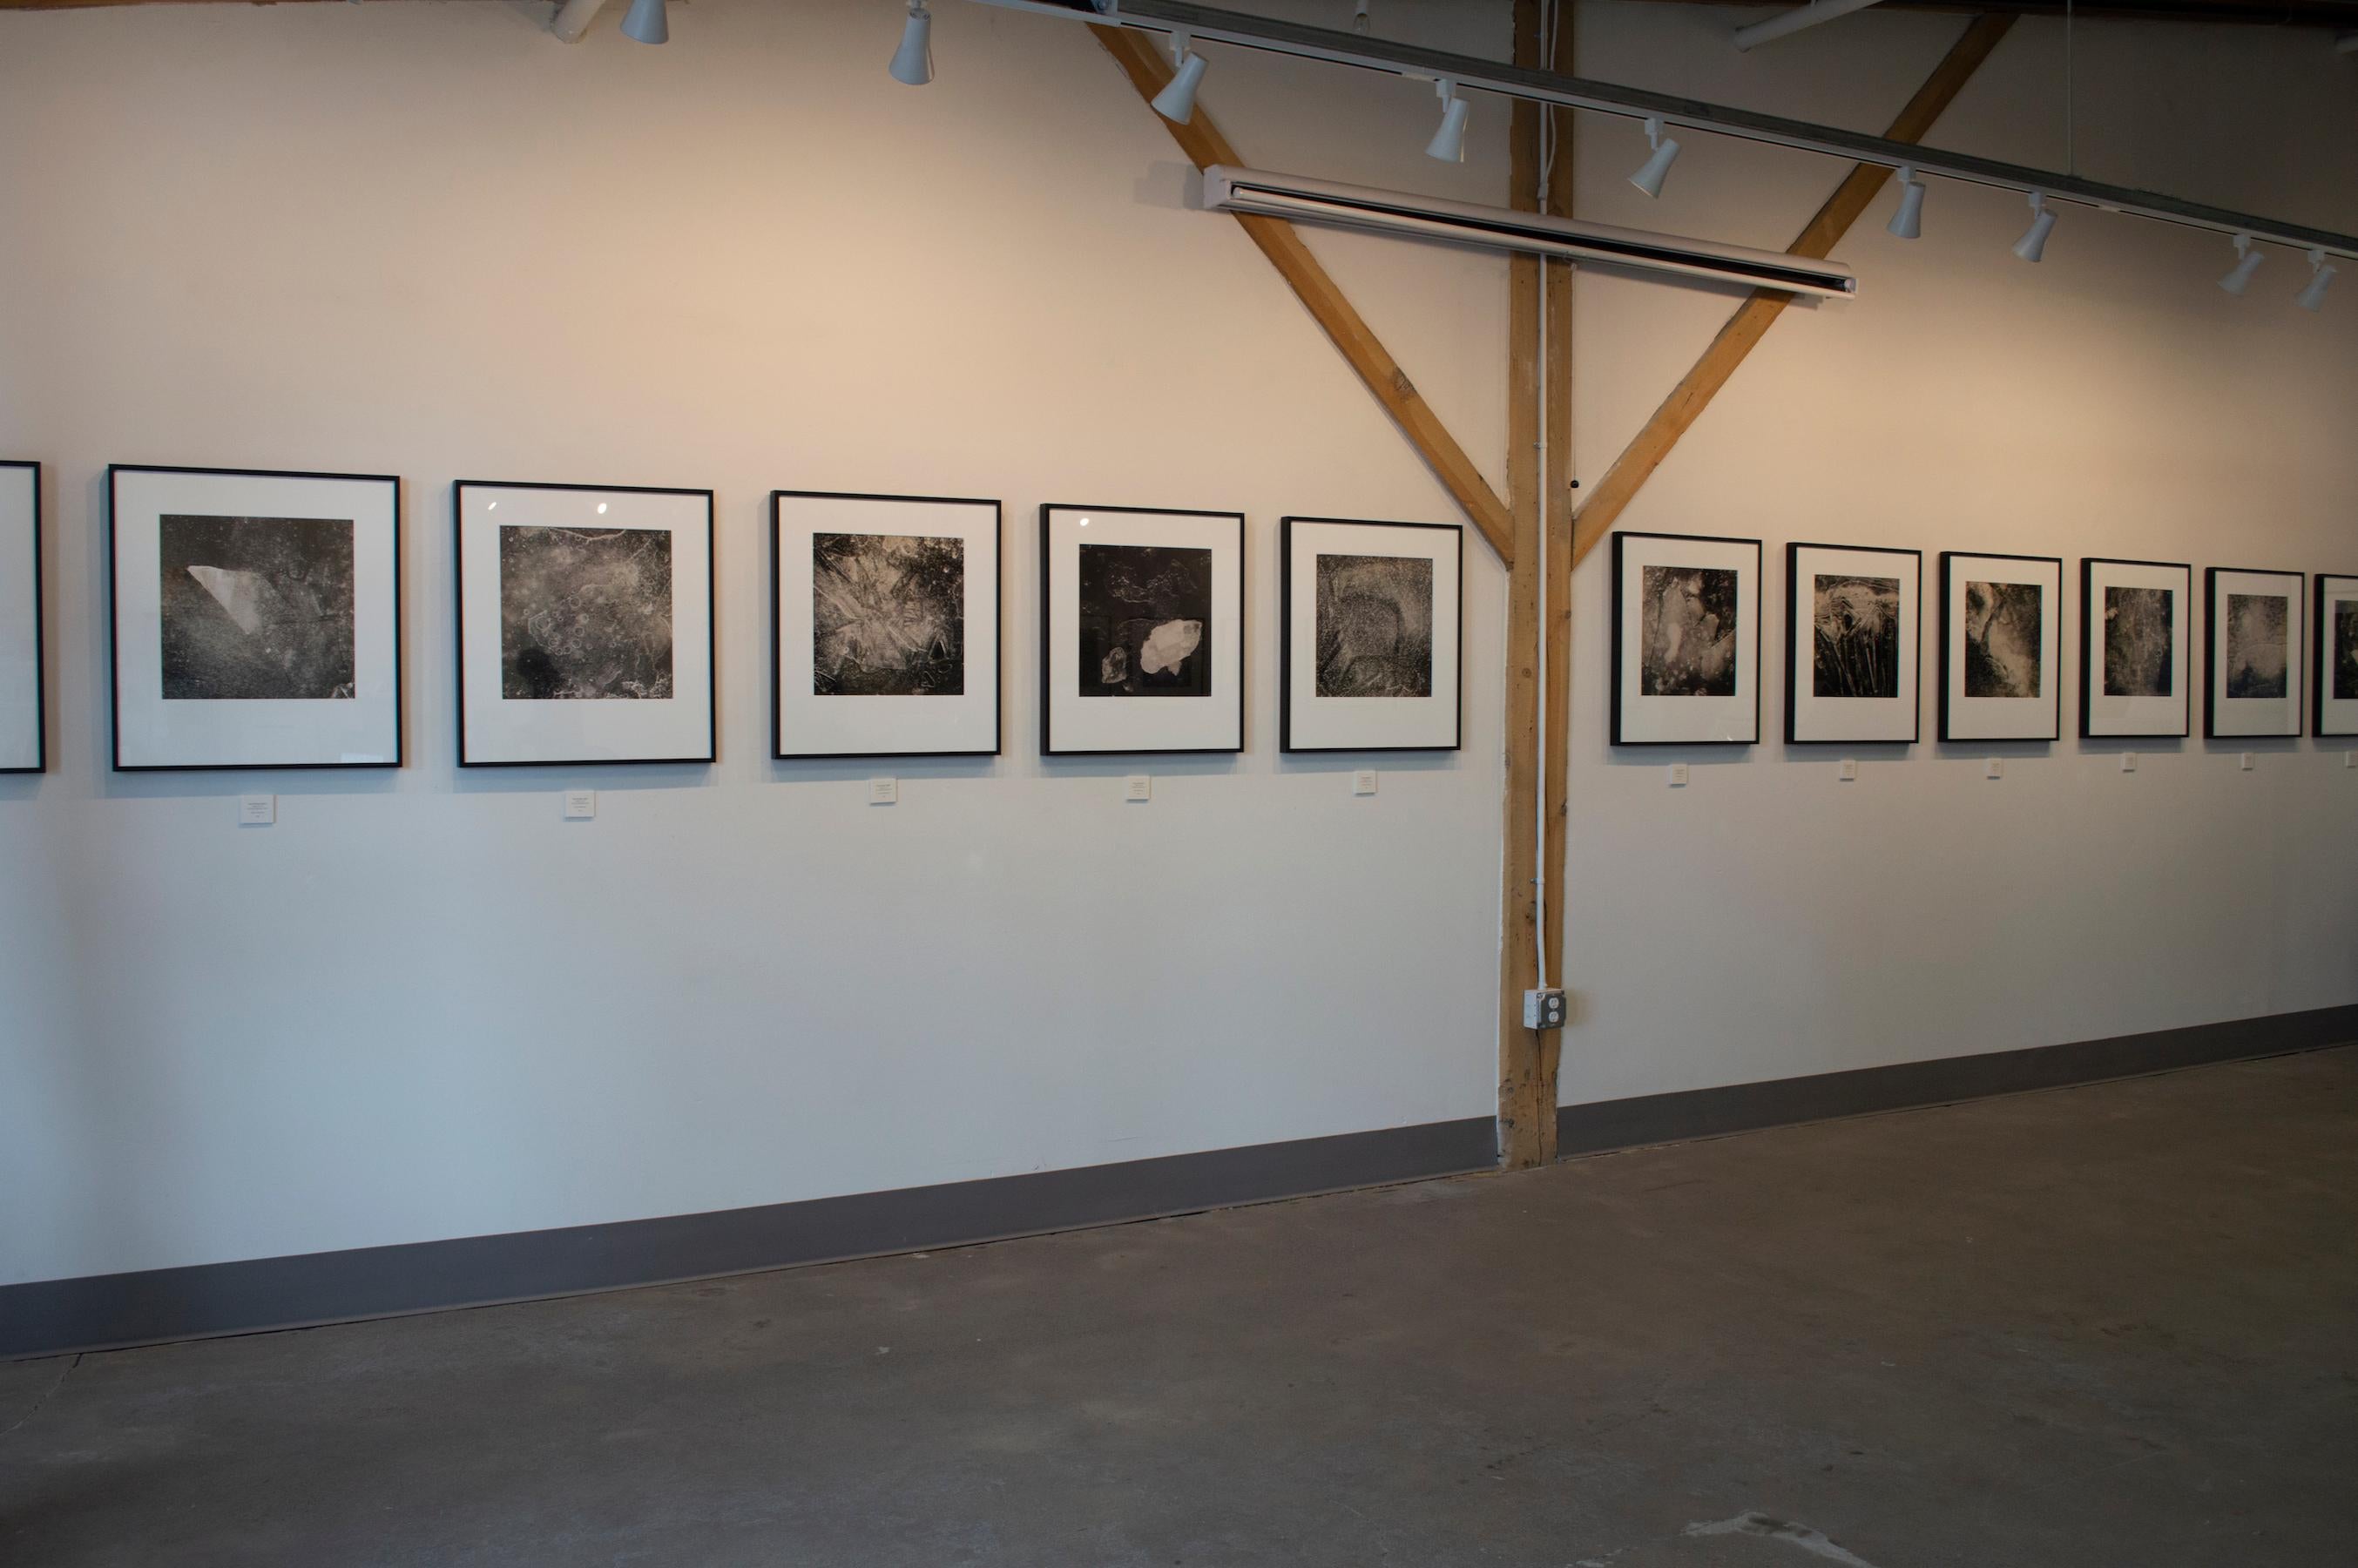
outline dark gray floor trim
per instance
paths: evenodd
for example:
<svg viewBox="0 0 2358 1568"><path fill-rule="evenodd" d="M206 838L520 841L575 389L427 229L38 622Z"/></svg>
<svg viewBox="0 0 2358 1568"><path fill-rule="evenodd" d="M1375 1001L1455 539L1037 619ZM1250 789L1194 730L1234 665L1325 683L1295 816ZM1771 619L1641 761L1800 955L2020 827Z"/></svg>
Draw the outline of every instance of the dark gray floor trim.
<svg viewBox="0 0 2358 1568"><path fill-rule="evenodd" d="M1558 1111L1559 1154L1569 1156L1834 1118L2103 1081L2201 1065L2286 1054L2358 1041L2358 1004L2099 1040L1563 1107Z"/></svg>
<svg viewBox="0 0 2358 1568"><path fill-rule="evenodd" d="M284 1328L659 1283L1003 1238L1496 1167L1495 1121L1488 1117L986 1180L645 1220L0 1286L0 1359Z"/></svg>

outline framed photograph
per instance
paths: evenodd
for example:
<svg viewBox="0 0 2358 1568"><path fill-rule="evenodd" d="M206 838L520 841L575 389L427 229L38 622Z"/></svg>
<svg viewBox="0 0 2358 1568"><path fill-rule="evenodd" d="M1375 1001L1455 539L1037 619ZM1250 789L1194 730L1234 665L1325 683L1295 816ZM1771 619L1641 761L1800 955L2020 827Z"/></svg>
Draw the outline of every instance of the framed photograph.
<svg viewBox="0 0 2358 1568"><path fill-rule="evenodd" d="M113 465L109 470L114 765L118 771L399 766L403 745L400 674L401 481L390 476Z"/></svg>
<svg viewBox="0 0 2358 1568"><path fill-rule="evenodd" d="M0 460L0 773L39 773L46 769L45 651L41 572L41 471L38 463Z"/></svg>
<svg viewBox="0 0 2358 1568"><path fill-rule="evenodd" d="M1753 744L1759 740L1760 575L1763 547L1758 540L1616 532L1613 549L1612 741L1615 745Z"/></svg>
<svg viewBox="0 0 2358 1568"><path fill-rule="evenodd" d="M2320 737L2358 736L2358 576L2319 575L2315 579L2315 631L2316 658L2311 676L2315 690L2313 734Z"/></svg>
<svg viewBox="0 0 2358 1568"><path fill-rule="evenodd" d="M781 491L773 493L773 754L780 758L997 754L1001 747L1001 506L997 501Z"/></svg>
<svg viewBox="0 0 2358 1568"><path fill-rule="evenodd" d="M2188 565L2088 557L2082 561L2081 692L2081 735L2084 738L2183 738L2190 734L2191 570Z"/></svg>
<svg viewBox="0 0 2358 1568"><path fill-rule="evenodd" d="M1048 754L1240 752L1244 744L1243 626L1244 516L1240 514L1048 504L1042 508L1043 634L1043 751Z"/></svg>
<svg viewBox="0 0 2358 1568"><path fill-rule="evenodd" d="M1282 520L1282 611L1281 749L1289 752L1457 749L1461 743L1460 696L1463 529L1459 525L1290 517Z"/></svg>
<svg viewBox="0 0 2358 1568"><path fill-rule="evenodd" d="M1788 546L1789 638L1786 691L1786 739L1789 743L1914 742L1920 739L1920 679L1921 551L1796 544Z"/></svg>
<svg viewBox="0 0 2358 1568"><path fill-rule="evenodd" d="M1944 552L1941 557L1942 642L1940 681L1940 739L1945 741L1999 740L2059 741L2061 699L2059 667L2062 564L2061 558Z"/></svg>
<svg viewBox="0 0 2358 1568"><path fill-rule="evenodd" d="M2303 677L2308 642L2303 626L2307 596L2306 574L2211 568L2206 570L2206 738L2297 737L2302 734L2306 715Z"/></svg>
<svg viewBox="0 0 2358 1568"><path fill-rule="evenodd" d="M531 484L469 481L454 487L460 764L466 766L710 762L717 756L712 493L709 490Z"/></svg>

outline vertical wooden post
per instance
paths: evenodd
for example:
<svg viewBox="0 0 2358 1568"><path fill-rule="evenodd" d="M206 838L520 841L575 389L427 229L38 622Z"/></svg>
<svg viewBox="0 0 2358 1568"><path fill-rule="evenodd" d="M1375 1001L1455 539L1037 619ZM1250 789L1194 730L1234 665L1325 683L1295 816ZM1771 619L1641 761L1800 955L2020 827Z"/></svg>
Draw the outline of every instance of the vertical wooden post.
<svg viewBox="0 0 2358 1568"><path fill-rule="evenodd" d="M1565 965L1565 928L1573 571L1575 564L1574 485L1576 477L1574 416L1574 308L1577 268L1568 262L1545 264L1547 339L1544 368L1548 470L1545 479L1544 708L1542 779L1545 805L1542 850L1545 871L1542 927L1551 964ZM1552 159L1549 170L1546 209L1552 216L1573 216L1575 115L1568 109L1554 112ZM1551 1035L1542 1056L1545 1128L1542 1159L1555 1158L1555 1111L1562 1039ZM1574 40L1575 0L1562 0L1548 69L1563 75L1576 75ZM1551 977L1558 986L1570 986L1564 972Z"/></svg>

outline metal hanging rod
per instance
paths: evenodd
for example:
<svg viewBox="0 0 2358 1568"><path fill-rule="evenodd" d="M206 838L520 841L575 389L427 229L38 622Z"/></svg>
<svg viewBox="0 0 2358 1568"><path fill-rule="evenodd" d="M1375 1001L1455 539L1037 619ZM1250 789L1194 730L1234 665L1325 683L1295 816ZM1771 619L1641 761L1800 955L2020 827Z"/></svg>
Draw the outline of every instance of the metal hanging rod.
<svg viewBox="0 0 2358 1568"><path fill-rule="evenodd" d="M1654 118L1722 135L2014 191L2224 234L2358 260L2358 237L2078 177L1622 85L1234 12L1182 0L976 0L1001 8L1170 34L1407 77L1450 81L1466 90L1632 118Z"/></svg>

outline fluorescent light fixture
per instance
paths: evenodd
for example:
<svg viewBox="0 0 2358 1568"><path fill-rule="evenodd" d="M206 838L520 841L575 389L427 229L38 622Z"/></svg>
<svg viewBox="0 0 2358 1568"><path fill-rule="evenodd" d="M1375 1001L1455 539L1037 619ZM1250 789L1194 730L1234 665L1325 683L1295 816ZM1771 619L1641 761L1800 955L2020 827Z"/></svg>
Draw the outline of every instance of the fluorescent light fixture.
<svg viewBox="0 0 2358 1568"><path fill-rule="evenodd" d="M668 41L666 0L633 0L621 27L624 36L642 44L661 45Z"/></svg>
<svg viewBox="0 0 2358 1568"><path fill-rule="evenodd" d="M1268 171L1214 165L1205 171L1204 199L1206 209L1265 214L1291 220L1564 259L1599 262L1820 297L1852 297L1856 292L1856 276L1844 264L1397 191L1353 186Z"/></svg>
<svg viewBox="0 0 2358 1568"><path fill-rule="evenodd" d="M934 75L930 51L930 32L931 17L925 0L910 0L903 39L891 62L890 74L895 80L907 85L921 86L930 82Z"/></svg>
<svg viewBox="0 0 2358 1568"><path fill-rule="evenodd" d="M1206 70L1205 59L1192 51L1186 33L1174 34L1173 45L1177 57L1177 70L1173 79L1152 101L1152 108L1165 119L1183 124L1192 119L1198 88Z"/></svg>
<svg viewBox="0 0 2358 1568"><path fill-rule="evenodd" d="M1444 162L1464 162L1465 140L1470 104L1457 94L1454 81L1444 80L1436 83L1444 106L1443 117L1439 127L1425 149L1426 157Z"/></svg>
<svg viewBox="0 0 2358 1568"><path fill-rule="evenodd" d="M2296 298L2296 302L2301 308L2313 312L2321 310L2327 290L2338 269L2327 262L2325 251L2312 249L2308 255L2313 273L2312 279Z"/></svg>
<svg viewBox="0 0 2358 1568"><path fill-rule="evenodd" d="M2239 233L2234 237L2234 244L2239 259L2233 270L2219 280L2219 287L2230 295L2240 297L2245 293L2255 273L2266 258L2264 254L2254 247L2252 236Z"/></svg>
<svg viewBox="0 0 2358 1568"><path fill-rule="evenodd" d="M1921 218L1927 187L1917 176L1912 167L1903 167L1899 171L1901 185L1901 198L1899 207L1887 227L1889 233L1901 239L1913 240L1920 238Z"/></svg>
<svg viewBox="0 0 2358 1568"><path fill-rule="evenodd" d="M2036 264L2042 260L2044 249L2057 221L2057 214L2046 207L2043 193L2033 192L2028 200L2034 216L2031 227L2012 247L2013 254L2024 261Z"/></svg>
<svg viewBox="0 0 2358 1568"><path fill-rule="evenodd" d="M1644 123L1645 132L1654 150L1645 164L1630 177L1630 182L1650 198L1659 198L1667 176L1681 149L1681 144L1665 134L1664 122L1659 117L1648 117Z"/></svg>

